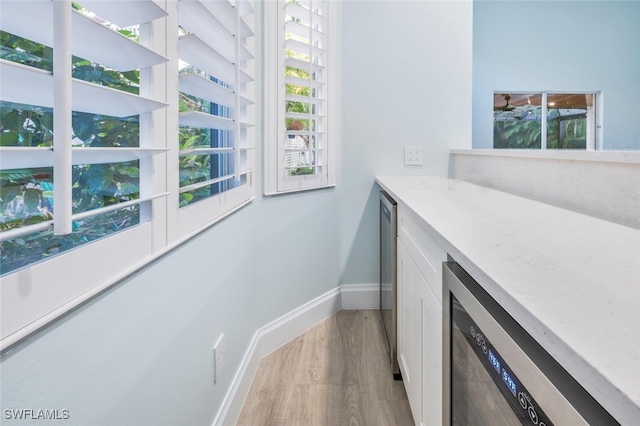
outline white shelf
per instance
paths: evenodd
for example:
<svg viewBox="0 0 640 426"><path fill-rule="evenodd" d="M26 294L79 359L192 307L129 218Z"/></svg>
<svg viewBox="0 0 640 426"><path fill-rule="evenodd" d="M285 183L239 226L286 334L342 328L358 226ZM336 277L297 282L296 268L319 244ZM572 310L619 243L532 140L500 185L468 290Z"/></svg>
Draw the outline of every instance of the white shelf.
<svg viewBox="0 0 640 426"><path fill-rule="evenodd" d="M126 71L144 68L166 62L166 58L115 31L104 26L77 11L72 10L72 51L74 55L120 71ZM2 30L53 48L53 1L3 1L0 17L0 26Z"/></svg>
<svg viewBox="0 0 640 426"><path fill-rule="evenodd" d="M179 90L184 93L199 97L221 105L232 107L235 103L235 92L226 88L200 75L191 73L180 74L179 81ZM252 101L240 95L240 105L243 106L254 104Z"/></svg>
<svg viewBox="0 0 640 426"><path fill-rule="evenodd" d="M73 111L101 114L117 117L125 117L150 112L167 106L168 104L122 91L79 80L74 78L72 82L72 107ZM54 81L52 73L31 67L0 59L0 100L44 107L53 107L53 87Z"/></svg>
<svg viewBox="0 0 640 426"><path fill-rule="evenodd" d="M138 160L167 152L168 148L121 148L107 147L103 148L95 147L84 147L80 148L72 148L72 161L73 165L87 164L97 164L118 163ZM0 169L4 170L34 168L49 167L53 167L53 148L25 147L0 147Z"/></svg>
<svg viewBox="0 0 640 426"><path fill-rule="evenodd" d="M165 11L152 0L138 0L134 1L126 0L81 0L80 4L97 15L121 27L128 27L133 25L146 23L167 16L167 12Z"/></svg>

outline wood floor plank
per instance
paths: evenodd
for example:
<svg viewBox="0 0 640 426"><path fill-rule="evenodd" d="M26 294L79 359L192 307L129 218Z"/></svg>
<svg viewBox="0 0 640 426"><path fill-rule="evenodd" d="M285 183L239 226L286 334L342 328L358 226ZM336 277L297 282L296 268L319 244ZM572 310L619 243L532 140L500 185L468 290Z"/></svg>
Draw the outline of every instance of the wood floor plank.
<svg viewBox="0 0 640 426"><path fill-rule="evenodd" d="M408 426L414 424L402 382L394 381L391 373L378 310L339 311L340 312L280 348L262 360L237 424L243 426L294 426L298 425L337 426Z"/></svg>

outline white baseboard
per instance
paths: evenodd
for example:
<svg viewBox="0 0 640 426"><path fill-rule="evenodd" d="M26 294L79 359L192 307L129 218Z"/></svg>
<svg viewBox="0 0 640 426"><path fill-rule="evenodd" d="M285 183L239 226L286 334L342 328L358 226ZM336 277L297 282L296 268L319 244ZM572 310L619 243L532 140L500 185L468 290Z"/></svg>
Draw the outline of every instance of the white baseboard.
<svg viewBox="0 0 640 426"><path fill-rule="evenodd" d="M341 286L342 309L348 310L371 309L377 309L380 305L379 284L353 284L351 285L345 285Z"/></svg>
<svg viewBox="0 0 640 426"><path fill-rule="evenodd" d="M340 286L299 307L259 329L255 334L244 357L237 373L218 413L213 422L213 426L230 426L236 423L258 368L261 359L316 325L343 309L374 309L379 307L379 284L359 284Z"/></svg>

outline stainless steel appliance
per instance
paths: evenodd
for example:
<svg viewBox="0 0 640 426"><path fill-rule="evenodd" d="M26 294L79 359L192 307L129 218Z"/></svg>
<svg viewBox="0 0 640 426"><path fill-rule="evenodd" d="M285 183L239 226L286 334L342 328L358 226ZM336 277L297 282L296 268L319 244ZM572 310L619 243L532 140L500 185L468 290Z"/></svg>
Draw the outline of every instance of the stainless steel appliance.
<svg viewBox="0 0 640 426"><path fill-rule="evenodd" d="M490 425L494 426L535 425L541 426L564 425L618 425L616 421L476 282L456 262L445 262L443 270L443 339L443 425Z"/></svg>
<svg viewBox="0 0 640 426"><path fill-rule="evenodd" d="M396 335L397 313L397 259L397 204L385 191L381 190L380 195L380 309L382 322L389 355L392 372L395 380L400 380L401 376L397 359L397 339Z"/></svg>

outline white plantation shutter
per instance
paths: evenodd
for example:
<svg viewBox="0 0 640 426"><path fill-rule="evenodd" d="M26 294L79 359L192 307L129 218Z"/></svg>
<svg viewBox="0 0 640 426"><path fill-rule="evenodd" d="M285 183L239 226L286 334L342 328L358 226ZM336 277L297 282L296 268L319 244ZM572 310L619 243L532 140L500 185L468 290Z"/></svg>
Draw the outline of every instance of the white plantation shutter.
<svg viewBox="0 0 640 426"><path fill-rule="evenodd" d="M17 143L10 146L0 146L0 168L4 171L44 168L53 169L53 219L29 225L27 221L0 232L0 242L25 241L52 227L55 235L77 234L75 227L95 217L119 210L135 212L137 224L87 245L81 250L68 250L2 276L1 337L6 337L55 312L71 300L99 290L101 284L111 280L152 253L152 232L153 200L166 196L165 192L154 190L151 166L153 156L166 152L163 145L156 142L153 133L153 113L163 110L167 105L163 99L156 99L149 83L154 66L163 64L168 60L146 44L153 44L148 31L153 22L164 17L167 13L152 0L124 1L79 0L80 5L94 13L89 14L73 9L70 0L41 1L33 0L5 1L0 2L0 30L53 48L53 72L11 61L11 54L0 60L0 99L4 105L19 104L53 110L53 147L43 147ZM74 189L79 185L71 172L79 167L113 167L136 160L138 176L132 177L132 185L138 190L125 202L116 190L114 198L119 200L92 209L72 208L76 201ZM140 140L128 147L109 146L99 147L73 140L72 112L117 117L137 116ZM140 95L71 77L72 56L122 72L140 70ZM119 33L112 26L124 27L140 24L140 43ZM10 134L6 124L2 123L2 134ZM100 257L108 251L108 260ZM21 126L31 125L27 119ZM164 179L160 172L156 178Z"/></svg>
<svg viewBox="0 0 640 426"><path fill-rule="evenodd" d="M245 0L230 1L226 0L181 0L179 4L179 23L181 30L178 45L180 63L179 88L187 108L180 111L180 169L182 178L180 184L180 235L187 235L245 204L254 197L253 178L255 159L253 103L254 99L254 79L253 30L254 10L252 4ZM209 164L208 173L195 173L191 165L195 162ZM193 134L194 130L202 136L193 146L186 136Z"/></svg>
<svg viewBox="0 0 640 426"><path fill-rule="evenodd" d="M277 71L277 86L274 94L277 98L276 142L266 149L265 171L266 193L280 193L324 187L332 185L330 173L330 136L328 131L329 57L328 23L330 2L322 0L283 0L271 5L271 15L267 14L267 24L277 16L277 25L272 31L273 47L277 52L277 63L273 66Z"/></svg>
<svg viewBox="0 0 640 426"><path fill-rule="evenodd" d="M73 78L70 74L71 54L120 71L127 71L149 67L167 61L164 57L71 8L71 1L2 1L0 28L4 31L54 48L54 54L64 52L59 61L54 60L54 66L69 66L68 76L56 80L56 67L53 73L0 58L1 101L54 108L54 116L62 119L54 124L55 132L65 138L54 137L54 146L50 148L22 147L0 147L1 169L22 169L40 167L53 167L70 173L72 165L116 163L142 159L166 150L152 147L150 141L141 139L139 148L99 148L71 147L71 112L75 111L121 117L144 114L165 107L166 103ZM112 11L115 18L127 12L138 17L136 24L145 23L164 15L163 11L151 1L123 2L101 2L85 0L87 6L102 4L101 11L109 16ZM62 193L65 206L56 204L55 223L61 230L53 229L58 234L70 234L72 221L70 196L72 183L61 174L53 190L56 201ZM33 227L27 226L0 233L0 242L47 227L42 223ZM84 212L82 218L122 208L118 203L111 206ZM69 26L53 25L54 8L60 9L57 16L67 16ZM139 204L165 194L150 194L145 198L141 198L129 204ZM69 31L68 39L56 37L55 33ZM46 225L53 226L53 220Z"/></svg>

